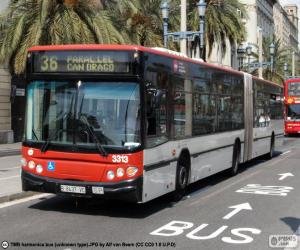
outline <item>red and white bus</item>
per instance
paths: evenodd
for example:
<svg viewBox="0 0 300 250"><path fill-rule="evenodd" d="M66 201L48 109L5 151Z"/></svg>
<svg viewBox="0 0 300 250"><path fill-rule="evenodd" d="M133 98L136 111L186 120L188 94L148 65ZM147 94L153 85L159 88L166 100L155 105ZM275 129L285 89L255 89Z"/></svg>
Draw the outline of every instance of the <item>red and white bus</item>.
<svg viewBox="0 0 300 250"><path fill-rule="evenodd" d="M219 172L226 170L233 175L237 174L239 164L266 153L272 158L275 145L283 135L283 89L276 84L253 77L248 74L208 64L167 51L136 46L120 45L64 45L34 47L29 50L26 75L27 87L26 93L27 97L25 137L22 152L22 178L23 190L27 190L79 196L120 199L143 203L168 193L173 194L174 199L180 199L183 195L187 185Z"/></svg>
<svg viewBox="0 0 300 250"><path fill-rule="evenodd" d="M284 93L285 105L285 134L287 135L300 133L300 78L292 78L285 81Z"/></svg>

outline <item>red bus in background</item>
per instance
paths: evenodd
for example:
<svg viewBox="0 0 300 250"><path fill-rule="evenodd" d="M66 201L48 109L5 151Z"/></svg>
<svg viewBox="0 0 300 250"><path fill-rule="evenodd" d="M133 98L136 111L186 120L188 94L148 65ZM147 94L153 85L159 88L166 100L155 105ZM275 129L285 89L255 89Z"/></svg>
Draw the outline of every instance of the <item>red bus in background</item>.
<svg viewBox="0 0 300 250"><path fill-rule="evenodd" d="M300 133L300 78L294 78L286 80L285 85L284 91L285 99L285 135Z"/></svg>

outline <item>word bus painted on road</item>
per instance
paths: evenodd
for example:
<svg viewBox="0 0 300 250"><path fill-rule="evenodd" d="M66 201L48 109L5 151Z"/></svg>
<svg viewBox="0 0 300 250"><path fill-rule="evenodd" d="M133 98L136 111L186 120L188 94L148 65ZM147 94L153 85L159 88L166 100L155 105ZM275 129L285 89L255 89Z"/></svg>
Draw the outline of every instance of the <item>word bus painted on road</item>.
<svg viewBox="0 0 300 250"><path fill-rule="evenodd" d="M80 196L120 199L143 203L170 192L176 200L181 198L189 184L227 169L233 175L237 173L239 164L263 154L273 155L276 137L283 135L283 89L274 83L262 80L245 73L223 68L195 60L164 49L152 49L139 46L121 45L62 45L33 47L29 50L26 76L27 90L25 139L23 143L22 176L23 189Z"/></svg>
<svg viewBox="0 0 300 250"><path fill-rule="evenodd" d="M300 78L292 78L285 81L284 89L285 111L285 117L284 115L285 121L285 133L288 134L293 134L300 133Z"/></svg>

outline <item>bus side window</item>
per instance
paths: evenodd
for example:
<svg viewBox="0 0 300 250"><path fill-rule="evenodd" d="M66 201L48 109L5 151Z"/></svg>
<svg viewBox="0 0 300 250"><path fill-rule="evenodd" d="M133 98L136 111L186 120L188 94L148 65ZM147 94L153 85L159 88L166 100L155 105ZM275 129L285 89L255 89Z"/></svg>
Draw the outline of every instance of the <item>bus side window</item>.
<svg viewBox="0 0 300 250"><path fill-rule="evenodd" d="M160 144L167 141L167 120L166 105L167 101L166 94L167 94L165 90L148 90L146 97L146 123L147 143L147 147L152 147Z"/></svg>
<svg viewBox="0 0 300 250"><path fill-rule="evenodd" d="M158 69L156 64L150 62L145 72L146 99L146 105L145 109L146 121L146 147L150 148L163 143L168 140L167 124L167 93L168 88L169 78L168 74L160 69Z"/></svg>

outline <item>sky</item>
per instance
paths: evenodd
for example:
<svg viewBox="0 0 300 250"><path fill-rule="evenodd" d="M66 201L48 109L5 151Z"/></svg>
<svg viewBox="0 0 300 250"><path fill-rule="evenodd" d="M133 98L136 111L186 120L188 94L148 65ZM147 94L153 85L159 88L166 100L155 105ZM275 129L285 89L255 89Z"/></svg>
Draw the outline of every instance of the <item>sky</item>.
<svg viewBox="0 0 300 250"><path fill-rule="evenodd" d="M0 0L0 11L4 10L7 6L9 2L9 0Z"/></svg>
<svg viewBox="0 0 300 250"><path fill-rule="evenodd" d="M280 2L282 6L288 4L296 4L298 7L298 13L299 21L299 25L298 27L300 28L300 0L279 0L279 2ZM300 41L300 29L299 31L299 37L298 41Z"/></svg>

